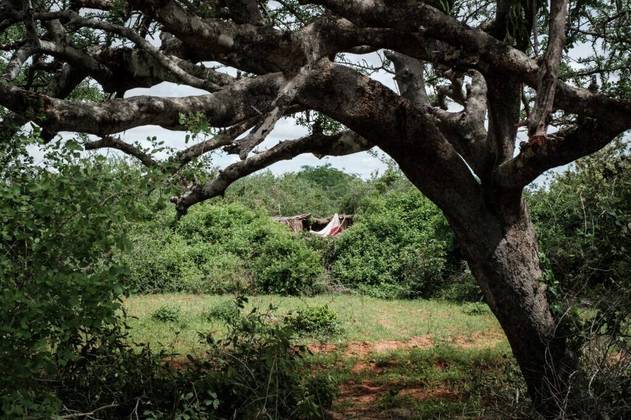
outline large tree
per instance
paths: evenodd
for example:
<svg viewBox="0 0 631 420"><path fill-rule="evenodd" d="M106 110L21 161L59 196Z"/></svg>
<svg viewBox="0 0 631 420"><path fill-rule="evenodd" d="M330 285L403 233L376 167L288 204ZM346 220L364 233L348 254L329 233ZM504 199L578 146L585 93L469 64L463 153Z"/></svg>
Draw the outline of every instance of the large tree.
<svg viewBox="0 0 631 420"><path fill-rule="evenodd" d="M318 155L344 155L378 146L396 161L413 184L442 209L492 310L503 327L537 409L548 416L556 415L577 359L570 350L547 301L535 235L522 196L523 189L545 171L597 151L631 128L631 97L629 90L631 35L631 6L629 0L553 0L549 3L535 0L209 0L2 0L0 6L3 57L0 104L4 108L0 141L10 142L13 134L29 121L41 127L43 141L49 141L63 130L99 136L85 143L86 149L116 148L166 172L174 172L207 153L222 149L240 155L240 160L218 172L215 179L194 185L172 200L182 216L192 205L222 194L232 182L273 163L309 152ZM126 142L118 133L137 126L154 125L184 132L200 121L220 131L161 162L141 147ZM311 123L311 135L258 150L279 119L297 116ZM154 86L164 80L205 90L206 95L186 97L123 96L130 88ZM399 88L397 93L369 76L377 67L392 72ZM380 55L384 62L374 66L345 58L344 53ZM95 82L104 94L79 102L77 92Z"/></svg>

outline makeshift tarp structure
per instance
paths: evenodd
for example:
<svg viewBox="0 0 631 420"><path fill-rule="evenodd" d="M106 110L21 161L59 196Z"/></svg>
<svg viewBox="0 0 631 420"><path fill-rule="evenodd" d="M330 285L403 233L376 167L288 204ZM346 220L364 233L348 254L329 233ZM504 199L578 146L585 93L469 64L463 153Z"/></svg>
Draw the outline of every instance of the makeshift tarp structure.
<svg viewBox="0 0 631 420"><path fill-rule="evenodd" d="M302 232L305 228L305 223L308 223L309 219L311 215L309 214L302 214L297 216L287 217L275 217L272 219L289 227L293 232Z"/></svg>
<svg viewBox="0 0 631 420"><path fill-rule="evenodd" d="M272 219L289 227L294 232L308 231L319 236L334 236L342 232L352 224L353 220L353 215L348 215L344 214L340 215L337 213L331 217L325 218L315 218L308 214L302 214L294 216L284 217L275 217Z"/></svg>
<svg viewBox="0 0 631 420"><path fill-rule="evenodd" d="M334 236L342 232L342 223L338 214L336 213L331 219L329 223L321 230L318 231L310 230L310 233L323 237Z"/></svg>

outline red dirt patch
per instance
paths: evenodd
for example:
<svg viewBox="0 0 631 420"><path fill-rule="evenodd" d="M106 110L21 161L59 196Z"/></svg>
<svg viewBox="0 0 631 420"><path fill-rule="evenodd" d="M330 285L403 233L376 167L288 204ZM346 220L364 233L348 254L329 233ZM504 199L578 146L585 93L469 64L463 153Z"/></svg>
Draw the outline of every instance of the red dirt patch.
<svg viewBox="0 0 631 420"><path fill-rule="evenodd" d="M362 361L358 361L351 369L351 373L356 374L361 373L366 371L370 371L377 374L382 373L383 369L377 367L375 363L367 363Z"/></svg>
<svg viewBox="0 0 631 420"><path fill-rule="evenodd" d="M348 343L343 354L346 356L362 357L372 353L381 353L403 349L424 348L431 348L434 344L431 336L419 336L413 337L406 341L393 340L389 340L373 342L363 341L361 342L357 341ZM308 350L313 353L328 352L332 352L337 351L338 347L334 344L322 343L314 343L307 346Z"/></svg>
<svg viewBox="0 0 631 420"><path fill-rule="evenodd" d="M357 341L349 342L345 347L327 343L314 343L307 345L308 350L314 353L323 353L335 352L340 348L344 348L344 356L349 357L358 357L362 358L373 353L382 353L399 350L414 349L414 348L425 349L431 348L435 345L431 336L416 336L406 340L385 340L372 342L366 341ZM470 336L458 336L453 338L450 344L463 349L480 349L494 346L504 341L505 337L501 332L493 331L486 331L484 332L477 332Z"/></svg>
<svg viewBox="0 0 631 420"><path fill-rule="evenodd" d="M446 388L434 388L430 389L424 388L407 388L399 391L399 395L404 396L408 396L414 399L421 401L436 399L447 400L457 400L460 398L458 394L453 391Z"/></svg>
<svg viewBox="0 0 631 420"><path fill-rule="evenodd" d="M357 383L350 381L340 386L340 394L334 405L338 407L335 411L330 413L332 419L338 419L358 418L365 419L375 419L390 418L386 413L381 410L379 406L379 400L388 395L407 397L420 401L433 400L437 399L444 400L457 400L461 398L457 393L445 387L431 388L426 388L417 386L400 388L400 384L389 384L377 385L368 381ZM409 412L410 416L394 416L397 418L412 418L413 413Z"/></svg>
<svg viewBox="0 0 631 420"><path fill-rule="evenodd" d="M311 343L306 346L309 351L313 353L323 353L321 352L327 353L334 352L337 350L337 346L335 344L325 343Z"/></svg>
<svg viewBox="0 0 631 420"><path fill-rule="evenodd" d="M442 371L446 370L449 366L448 362L444 360L440 359L437 359L434 364L434 365L437 369Z"/></svg>

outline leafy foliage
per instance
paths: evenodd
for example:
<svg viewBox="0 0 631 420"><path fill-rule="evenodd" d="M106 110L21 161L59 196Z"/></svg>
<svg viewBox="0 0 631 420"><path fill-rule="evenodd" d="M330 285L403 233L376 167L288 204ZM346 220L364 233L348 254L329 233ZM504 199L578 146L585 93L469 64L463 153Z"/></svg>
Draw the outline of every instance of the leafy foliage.
<svg viewBox="0 0 631 420"><path fill-rule="evenodd" d="M65 146L54 145L48 148L41 164L36 165L26 149L37 137L23 135L12 143L2 143L0 173L0 282L0 363L4 368L0 383L0 409L9 417L28 417L34 412L54 413L60 408L58 399L45 388L46 381L52 381L72 364L77 363L110 339L119 335L120 281L126 273L125 267L117 264L112 257L113 252L128 247L123 228L135 211L126 188L127 176L136 177L136 172L120 170L102 158L88 160L80 158L76 142L67 142Z"/></svg>
<svg viewBox="0 0 631 420"><path fill-rule="evenodd" d="M164 322L176 322L180 320L181 311L179 307L175 306L168 305L164 305L159 308L152 314L152 318L159 321Z"/></svg>
<svg viewBox="0 0 631 420"><path fill-rule="evenodd" d="M377 297L418 296L429 296L440 287L441 275L446 262L447 239L439 236L444 220L438 209L434 206L417 191L411 191L372 197L366 204L355 225L336 242L334 261L332 265L332 275L343 284L357 288Z"/></svg>
<svg viewBox="0 0 631 420"><path fill-rule="evenodd" d="M210 308L204 315L205 318L209 320L217 320L222 321L226 323L230 323L234 319L240 317L240 311L239 307L235 305L231 302L224 302Z"/></svg>
<svg viewBox="0 0 631 420"><path fill-rule="evenodd" d="M594 290L628 286L628 274L631 270L630 252L631 248L631 180L630 174L631 164L625 143L619 143L593 156L577 162L575 168L553 178L548 189L542 189L532 193L529 201L542 245L552 271L563 292L585 296L595 295Z"/></svg>
<svg viewBox="0 0 631 420"><path fill-rule="evenodd" d="M569 395L563 403L572 408L577 417L588 418L605 415L611 418L624 418L629 416L629 379L631 372L631 284L628 279L631 268L630 248L631 212L631 183L628 144L620 140L597 154L579 161L568 171L553 177L548 187L532 192L529 199L544 253L542 259L552 307L563 320L561 326L582 362L573 376L572 388L577 391Z"/></svg>
<svg viewBox="0 0 631 420"><path fill-rule="evenodd" d="M326 305L318 307L309 307L299 310L295 313L290 313L284 318L284 322L296 331L308 335L323 337L331 336L341 332L341 328L335 312Z"/></svg>
<svg viewBox="0 0 631 420"><path fill-rule="evenodd" d="M301 171L294 173L289 173L276 177L269 171L242 179L234 183L226 192L226 200L230 202L239 202L250 208L261 208L265 210L271 215L285 216L309 213L316 217L325 217L337 213L347 213L351 214L356 212L364 196L369 190L369 186L357 176L350 175L327 165L318 167L303 167Z"/></svg>
<svg viewBox="0 0 631 420"><path fill-rule="evenodd" d="M176 225L165 230L163 222L159 221L145 225L133 237L134 247L132 253L121 256L132 268L128 286L135 292L163 292L186 291L208 293L221 293L245 290L257 292L288 294L310 293L316 291L318 278L323 272L319 258L303 241L292 236L286 228L274 222L260 211L253 211L237 203L230 204L217 203L196 208Z"/></svg>
<svg viewBox="0 0 631 420"><path fill-rule="evenodd" d="M274 418L323 418L323 409L331 406L333 395L331 379L324 376L306 380L299 373L301 366L301 355L304 349L293 345L292 338L297 332L290 324L273 322L275 308L271 307L266 311L259 311L255 308L248 313L242 314L247 298L237 297L234 304L239 311L240 316L225 320L228 330L226 337L216 341L211 334L205 338L209 346L208 358L201 360L194 360L195 369L201 373L200 378L216 392L219 399L218 415L222 417L243 418L258 418L265 415Z"/></svg>

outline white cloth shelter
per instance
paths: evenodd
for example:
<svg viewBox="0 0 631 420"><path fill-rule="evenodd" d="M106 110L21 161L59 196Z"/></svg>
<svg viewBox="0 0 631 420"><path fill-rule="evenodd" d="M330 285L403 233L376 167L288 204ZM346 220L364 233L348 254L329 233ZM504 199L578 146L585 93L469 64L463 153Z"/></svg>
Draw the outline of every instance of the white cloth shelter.
<svg viewBox="0 0 631 420"><path fill-rule="evenodd" d="M315 231L311 230L310 232L316 235L324 237L333 236L339 234L342 230L342 223L340 219L338 214L336 213L331 219L329 223L320 231Z"/></svg>

